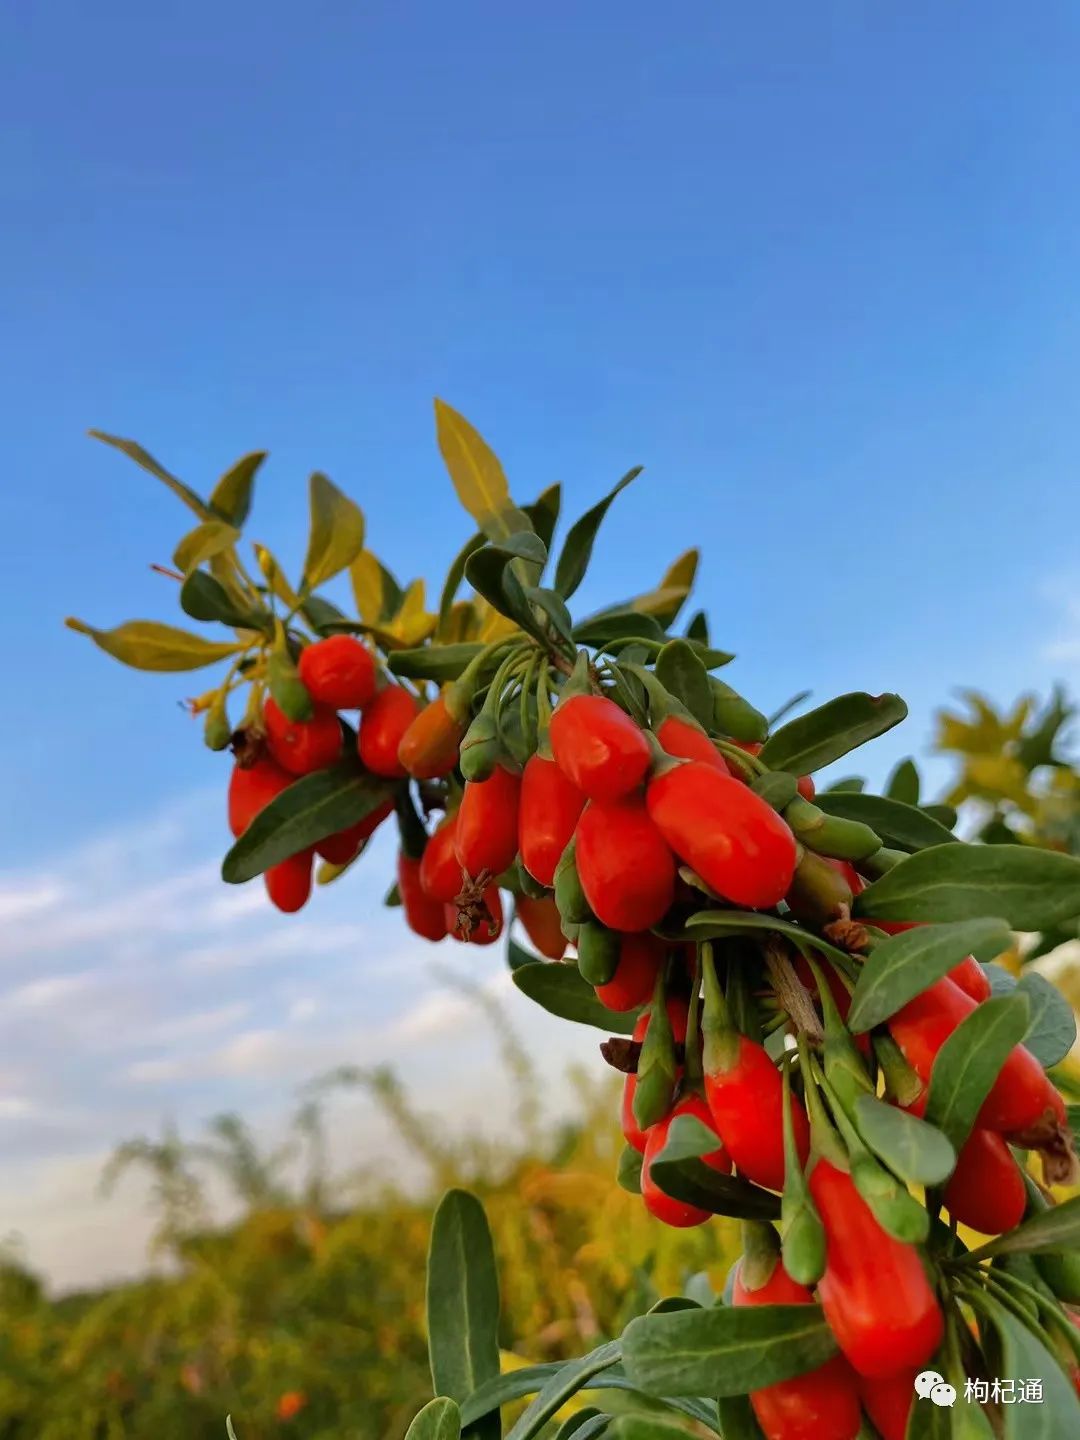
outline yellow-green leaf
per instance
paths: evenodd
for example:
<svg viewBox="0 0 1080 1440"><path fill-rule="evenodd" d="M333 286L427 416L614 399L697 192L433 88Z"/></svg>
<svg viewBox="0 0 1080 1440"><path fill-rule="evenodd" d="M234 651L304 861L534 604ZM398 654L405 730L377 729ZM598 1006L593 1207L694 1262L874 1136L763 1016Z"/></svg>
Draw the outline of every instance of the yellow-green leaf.
<svg viewBox="0 0 1080 1440"><path fill-rule="evenodd" d="M363 549L350 566L350 578L357 611L362 621L369 625L378 625L384 616L384 588L382 567L372 552Z"/></svg>
<svg viewBox="0 0 1080 1440"><path fill-rule="evenodd" d="M103 650L126 665L146 671L171 672L189 671L207 666L237 653L244 648L240 643L210 642L193 633L153 621L130 621L111 630L100 630L70 616L65 623L72 630L87 635Z"/></svg>
<svg viewBox="0 0 1080 1440"><path fill-rule="evenodd" d="M210 506L214 512L238 527L243 525L249 513L255 475L265 459L267 452L256 451L242 457L221 477L210 497Z"/></svg>
<svg viewBox="0 0 1080 1440"><path fill-rule="evenodd" d="M118 437L92 428L88 433L90 437L109 445L118 450L163 483L204 521L213 518L208 506L197 493L169 472L152 456L135 441Z"/></svg>
<svg viewBox="0 0 1080 1440"><path fill-rule="evenodd" d="M361 509L320 472L314 472L310 479L310 532L302 584L304 591L309 592L350 566L362 551L364 538L364 518Z"/></svg>
<svg viewBox="0 0 1080 1440"><path fill-rule="evenodd" d="M527 515L514 505L500 461L479 433L460 413L437 398L435 404L437 439L439 448L461 503L489 538L496 541L533 528Z"/></svg>
<svg viewBox="0 0 1080 1440"><path fill-rule="evenodd" d="M175 566L186 576L207 560L233 547L239 539L239 531L223 521L213 520L201 523L186 534L176 547L173 557Z"/></svg>
<svg viewBox="0 0 1080 1440"><path fill-rule="evenodd" d="M298 609L300 604L299 598L288 582L278 562L269 550L263 545L256 543L253 547L257 562L266 582L273 594L291 610Z"/></svg>
<svg viewBox="0 0 1080 1440"><path fill-rule="evenodd" d="M693 585L701 553L694 547L681 555L668 569L661 581L660 589L674 588L689 590Z"/></svg>

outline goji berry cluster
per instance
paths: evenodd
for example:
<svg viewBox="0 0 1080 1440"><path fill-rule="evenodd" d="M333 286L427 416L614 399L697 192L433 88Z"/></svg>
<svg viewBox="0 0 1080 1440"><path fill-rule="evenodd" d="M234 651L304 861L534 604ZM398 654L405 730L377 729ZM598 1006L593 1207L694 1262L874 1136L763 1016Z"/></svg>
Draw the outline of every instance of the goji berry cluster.
<svg viewBox="0 0 1080 1440"><path fill-rule="evenodd" d="M494 458L464 420L442 406L439 439L458 488L483 528L452 565L437 617L364 551L361 513L320 475L312 479L312 541L298 593L262 546L255 549L266 583L256 587L232 556L253 470L241 462L206 503L184 489L202 521L177 549L185 611L229 625L237 639L216 644L145 621L105 633L74 622L113 655L147 669L180 669L231 658L227 680L199 702L210 748L234 750L227 814L235 842L222 868L230 882L262 875L271 901L284 912L302 909L317 878L332 881L352 866L391 814L397 825L397 876L389 897L418 937L489 944L503 933L508 909L537 953L509 944L516 983L555 1013L615 1033L600 1048L623 1078L621 1180L660 1222L686 1228L721 1213L744 1221L745 1249L723 1302L737 1350L767 1334L792 1335L749 1398L766 1440L851 1440L872 1422L884 1440L908 1434L916 1373L932 1364L956 1384L1016 1351L1015 1320L1072 1376L1080 1360L1073 1305L1080 1304L1080 1200L1054 1205L1050 1187L1078 1180L1069 1113L1048 1073L1076 1037L1068 1005L1044 982L1042 992L979 963L1008 946L1010 929L1040 929L1080 912L1080 861L1033 847L958 843L948 809L839 786L818 795L811 775L904 718L900 697L851 693L776 727L714 673L733 657L712 648L704 615L671 635L697 561L693 552L670 568L658 590L575 623L566 604L583 577L609 497L570 528L550 588L539 585L559 508L556 491L517 511ZM362 619L352 620L312 587L349 566ZM237 731L227 723L226 700L250 682L247 710ZM114 442L160 476L160 467L130 442ZM801 1331L791 1329L791 1307L811 1307ZM1002 1238L971 1249L966 1231ZM475 598L455 601L464 578Z"/></svg>

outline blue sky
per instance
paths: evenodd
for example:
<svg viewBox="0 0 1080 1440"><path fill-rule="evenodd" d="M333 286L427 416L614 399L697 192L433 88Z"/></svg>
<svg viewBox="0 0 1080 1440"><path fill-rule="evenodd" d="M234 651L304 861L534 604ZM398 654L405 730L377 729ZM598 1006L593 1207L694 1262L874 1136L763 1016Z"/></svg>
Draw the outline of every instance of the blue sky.
<svg viewBox="0 0 1080 1440"><path fill-rule="evenodd" d="M299 1024L289 985L300 955L318 1007L348 988L333 943L320 951L315 926L368 923L363 887L292 924L259 914L260 934L284 936L272 979L178 980L171 959L198 945L232 945L245 902L217 890L212 864L225 839L214 796L226 778L176 704L197 682L126 673L61 626L69 612L103 625L136 616L173 619L170 586L146 567L167 560L187 514L148 477L84 436L89 425L133 436L199 489L247 449L270 449L250 530L291 562L302 554L307 472L322 468L364 505L372 547L400 574L437 577L468 528L439 465L430 410L435 393L466 412L499 451L519 500L560 478L576 514L635 462L647 472L610 515L582 608L642 589L689 543L705 550L698 600L712 612L716 639L740 654L729 678L765 709L797 690L899 689L913 719L866 760L872 775L926 742L933 708L961 683L1006 697L1080 672L1076 375L1080 372L1077 10L1060 2L1028 15L996 0L975 12L938 6L644 4L283 6L87 7L64 1L4 17L0 91L7 422L0 519L8 703L0 713L7 824L0 835L0 914L71 919L130 888L149 901L89 944L76 924L48 930L50 949L3 941L3 981L11 989L89 970L108 997L94 1028L76 988L37 992L35 1016L58 1047L55 1066L15 1050L5 1072L12 1142L43 1166L92 1148L171 1107L194 1117L239 1100L268 1106L299 1075L247 1042L244 1077L191 1078L189 1035L152 1027L202 1015L222 1047ZM158 1036L148 1055L101 1058L133 970L141 971L147 1009L129 1019ZM49 1133L26 1117L92 1095L97 1121ZM187 876L168 944L156 922L160 885ZM404 1016L417 996L373 986L380 1014ZM103 846L115 859L88 889L83 866ZM97 1037L62 1041L73 1013ZM345 1035L330 1061L356 1057Z"/></svg>

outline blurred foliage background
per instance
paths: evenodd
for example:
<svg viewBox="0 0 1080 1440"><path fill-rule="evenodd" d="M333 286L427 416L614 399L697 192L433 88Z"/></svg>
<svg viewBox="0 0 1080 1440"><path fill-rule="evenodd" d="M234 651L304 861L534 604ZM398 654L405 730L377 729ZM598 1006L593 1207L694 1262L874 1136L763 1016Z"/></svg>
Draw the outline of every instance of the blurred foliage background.
<svg viewBox="0 0 1080 1440"><path fill-rule="evenodd" d="M170 1261L170 1273L99 1292L51 1298L11 1245L0 1256L0 1440L187 1440L224 1435L224 1415L231 1411L241 1440L303 1435L306 1440L395 1440L430 1392L423 1325L425 1259L432 1203L448 1185L465 1186L481 1197L492 1223L502 1282L504 1366L571 1357L614 1335L661 1295L721 1290L739 1247L733 1221L678 1233L655 1224L613 1178L622 1143L617 1124L618 1081L608 1074L574 1074L579 1116L571 1125L555 1125L543 1115L543 1081L496 1001L486 991L469 989L499 1031L503 1070L517 1097L516 1139L497 1145L454 1134L424 1117L392 1070L338 1069L305 1087L287 1145L263 1154L242 1117L221 1114L195 1139L169 1130L119 1143L101 1179L106 1193L118 1184L148 1183L159 1220L155 1248ZM934 749L951 761L955 775L943 801L960 809L966 833L986 843L1018 841L1080 853L1080 776L1068 729L1075 713L1060 691L1041 707L1031 696L1000 712L982 695L964 691L960 709L938 713ZM422 1162L429 1182L417 1195L398 1188L372 1166L344 1181L332 1181L325 1101L339 1087L361 1087L391 1116L401 1142ZM1002 962L1014 970L1033 962L1080 1008L1080 928L1023 939ZM242 1219L226 1227L209 1223L206 1186L224 1180L243 1210ZM1080 1096L1075 1054L1056 1072L1064 1089Z"/></svg>

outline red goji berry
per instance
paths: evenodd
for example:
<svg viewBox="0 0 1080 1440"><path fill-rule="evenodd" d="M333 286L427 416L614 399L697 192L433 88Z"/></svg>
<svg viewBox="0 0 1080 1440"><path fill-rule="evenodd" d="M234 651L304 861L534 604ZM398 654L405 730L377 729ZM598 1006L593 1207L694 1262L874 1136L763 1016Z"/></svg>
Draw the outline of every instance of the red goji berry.
<svg viewBox="0 0 1080 1440"><path fill-rule="evenodd" d="M399 685L388 684L376 694L366 707L361 721L358 740L358 753L363 764L370 772L389 778L405 778L406 772L398 757L401 741L418 712L418 703L412 694Z"/></svg>
<svg viewBox="0 0 1080 1440"><path fill-rule="evenodd" d="M712 1130L716 1130L703 1099L694 1093L679 1100L669 1115L651 1127L647 1133L641 1175L641 1195L647 1210L655 1217L671 1227L685 1228L701 1224L711 1218L711 1212L667 1195L652 1178L652 1162L665 1146L671 1124L678 1116L686 1114L692 1115ZM704 1163L724 1173L730 1173L732 1163L720 1145L717 1150L703 1157Z"/></svg>
<svg viewBox="0 0 1080 1440"><path fill-rule="evenodd" d="M627 1074L624 1084L620 1114L620 1125L625 1142L644 1155L647 1137L638 1125L634 1115L634 1100L637 1078L635 1073ZM686 1000L670 995L665 1003L676 1044L685 1044L688 1018L688 1009ZM637 1019L632 1035L634 1041L643 1043L647 1032L651 1012L646 1010ZM681 1065L677 1074L682 1075Z"/></svg>
<svg viewBox="0 0 1080 1440"><path fill-rule="evenodd" d="M759 1426L767 1440L854 1440L861 1428L861 1411L856 1377L850 1365L840 1356L834 1356L817 1369L751 1392L750 1402ZM806 1305L814 1303L811 1291L791 1279L778 1255L773 1271L764 1282L750 1290L744 1280L745 1259L739 1263L733 1282L732 1301L735 1307L762 1305Z"/></svg>
<svg viewBox="0 0 1080 1440"><path fill-rule="evenodd" d="M265 888L272 903L283 913L295 913L305 905L311 894L313 851L309 848L269 868L264 874Z"/></svg>
<svg viewBox="0 0 1080 1440"><path fill-rule="evenodd" d="M985 1234L996 1235L1016 1227L1024 1217L1027 1197L1023 1175L1003 1137L994 1131L976 1126L960 1149L956 1166L944 1189L944 1204L955 1220Z"/></svg>
<svg viewBox="0 0 1080 1440"><path fill-rule="evenodd" d="M696 725L678 716L673 715L667 717L656 730L656 736L665 752L674 757L700 761L726 773L730 773L724 759L706 733Z"/></svg>
<svg viewBox="0 0 1080 1440"><path fill-rule="evenodd" d="M650 781L646 794L649 815L670 846L713 890L736 904L754 908L771 908L785 895L791 884L796 862L796 844L788 825L764 800L736 779L698 761L679 763Z"/></svg>
<svg viewBox="0 0 1080 1440"><path fill-rule="evenodd" d="M301 776L330 766L340 757L342 746L342 731L336 710L316 704L309 720L301 722L289 721L272 697L268 697L264 706L263 715L268 747L277 763L294 775Z"/></svg>
<svg viewBox="0 0 1080 1440"><path fill-rule="evenodd" d="M518 818L521 778L498 764L488 780L466 782L454 833L455 853L460 865L474 879L484 873L497 877L514 863L518 847Z"/></svg>
<svg viewBox="0 0 1080 1440"><path fill-rule="evenodd" d="M908 1062L924 1082L928 1083L935 1058L945 1040L978 1005L947 976L935 982L901 1009L887 1022L889 1030ZM1025 1130L1042 1120L1048 1109L1058 1110L1054 1098L1057 1094L1036 1058L1022 1045L1017 1045L1009 1055L977 1117L980 1126L1008 1134Z"/></svg>
<svg viewBox="0 0 1080 1440"><path fill-rule="evenodd" d="M403 734L398 749L398 760L407 773L417 779L432 779L448 775L458 763L460 745L466 727L449 713L444 698L441 694L417 714Z"/></svg>
<svg viewBox="0 0 1080 1440"><path fill-rule="evenodd" d="M553 960L560 960L566 951L567 942L561 927L561 918L553 897L533 898L520 895L516 901L516 913L534 947L547 958Z"/></svg>
<svg viewBox="0 0 1080 1440"><path fill-rule="evenodd" d="M859 1390L863 1405L883 1440L905 1440L910 1416L916 1393L914 1384L919 1369L909 1368L889 1377L874 1379L859 1376Z"/></svg>
<svg viewBox="0 0 1080 1440"><path fill-rule="evenodd" d="M457 817L457 812L447 817L436 829L427 842L420 865L420 881L425 894L430 898L445 904L452 902L461 890L463 883L462 868L455 852Z"/></svg>
<svg viewBox="0 0 1080 1440"><path fill-rule="evenodd" d="M797 791L800 796L807 801L813 801L816 794L816 787L813 778L809 775L803 775L797 779Z"/></svg>
<svg viewBox="0 0 1080 1440"><path fill-rule="evenodd" d="M620 707L607 697L595 695L575 695L557 705L550 724L550 741L554 760L567 778L590 800L614 801L642 783L650 762L649 746L642 731Z"/></svg>
<svg viewBox="0 0 1080 1440"><path fill-rule="evenodd" d="M386 801L363 820L319 842L315 848L317 854L329 863L341 865L348 863L355 858L364 843L393 811L393 801Z"/></svg>
<svg viewBox="0 0 1080 1440"><path fill-rule="evenodd" d="M534 754L526 763L522 777L519 814L519 849L522 862L529 874L542 885L549 887L553 884L555 869L572 836L587 799L553 761Z"/></svg>
<svg viewBox="0 0 1080 1440"><path fill-rule="evenodd" d="M612 979L603 985L595 987L597 998L610 1010L624 1012L638 1008L648 1002L654 991L658 974L664 958L664 944L649 932L637 934L624 934L621 943L618 964Z"/></svg>
<svg viewBox="0 0 1080 1440"><path fill-rule="evenodd" d="M302 651L298 663L298 674L314 702L338 710L361 709L369 702L375 691L376 677L374 661L369 650L355 637L340 633L312 643Z"/></svg>
<svg viewBox="0 0 1080 1440"><path fill-rule="evenodd" d="M398 856L397 873L399 893L406 922L415 933L432 942L440 941L445 937L448 928L443 904L431 899L425 894L420 881L420 860L402 852Z"/></svg>
<svg viewBox="0 0 1080 1440"><path fill-rule="evenodd" d="M942 1314L917 1249L888 1235L880 1226L847 1173L820 1157L809 1174L809 1187L826 1232L826 1268L817 1290L827 1321L844 1355L861 1375L884 1378L927 1363L944 1335Z"/></svg>
<svg viewBox="0 0 1080 1440"><path fill-rule="evenodd" d="M268 756L263 756L247 769L235 764L231 773L228 791L228 824L235 839L242 835L256 815L291 784L294 777Z"/></svg>
<svg viewBox="0 0 1080 1440"><path fill-rule="evenodd" d="M783 1091L781 1074L763 1047L733 1030L725 1033L715 1048L707 1035L705 1057L705 1093L709 1108L726 1149L740 1173L756 1183L779 1192L784 1187L783 1112ZM795 1140L803 1164L809 1152L809 1127L805 1111L798 1097L791 1097Z"/></svg>
<svg viewBox="0 0 1080 1440"><path fill-rule="evenodd" d="M611 802L593 802L584 810L575 832L577 872L587 901L596 917L610 929L628 932L644 931L657 924L673 903L676 870L673 854L647 812L644 802L638 795Z"/></svg>

